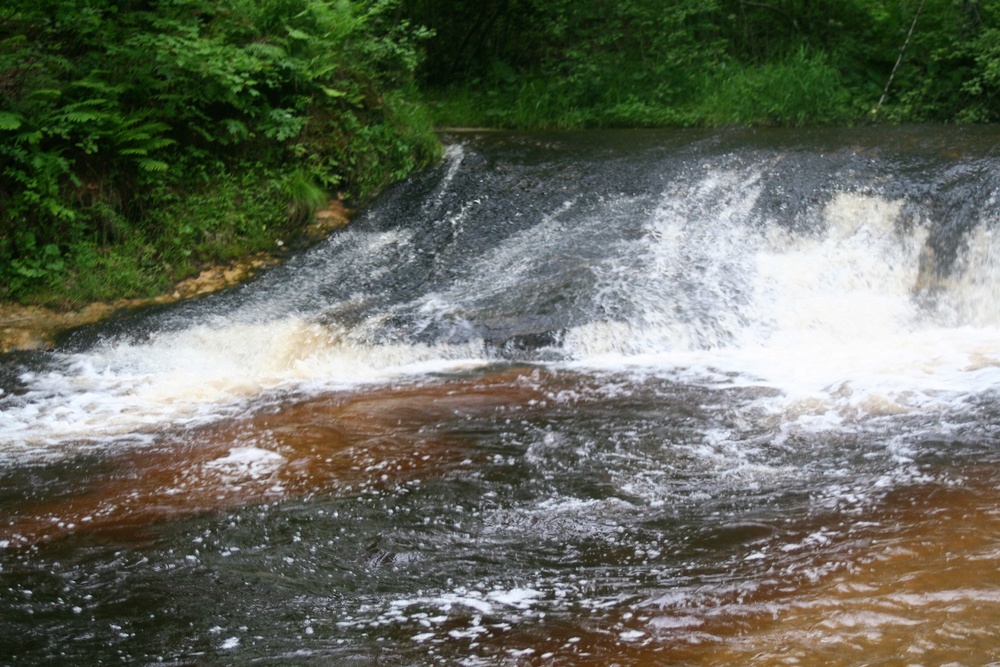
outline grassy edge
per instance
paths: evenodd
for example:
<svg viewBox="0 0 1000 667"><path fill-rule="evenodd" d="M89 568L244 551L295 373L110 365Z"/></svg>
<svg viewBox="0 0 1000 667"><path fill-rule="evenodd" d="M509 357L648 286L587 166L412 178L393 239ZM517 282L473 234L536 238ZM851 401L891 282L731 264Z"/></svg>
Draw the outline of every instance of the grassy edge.
<svg viewBox="0 0 1000 667"><path fill-rule="evenodd" d="M123 312L172 303L209 294L238 285L252 278L260 272L278 264L286 258L290 247L300 248L319 242L335 231L347 225L355 212L346 206L344 200L334 199L315 212L310 223L300 228L298 238L287 244L277 245L272 250L249 253L224 261L202 263L193 274L170 283L167 288L151 295L52 305L33 303L0 302L0 354L52 348L64 332L110 318Z"/></svg>

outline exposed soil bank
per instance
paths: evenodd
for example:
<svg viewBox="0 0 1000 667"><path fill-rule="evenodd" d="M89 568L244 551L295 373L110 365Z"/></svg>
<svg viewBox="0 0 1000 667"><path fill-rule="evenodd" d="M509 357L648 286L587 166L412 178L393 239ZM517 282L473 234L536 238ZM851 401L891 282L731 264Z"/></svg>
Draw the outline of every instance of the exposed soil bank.
<svg viewBox="0 0 1000 667"><path fill-rule="evenodd" d="M179 282L168 292L155 297L126 299L109 302L94 302L75 309L61 309L12 303L0 303L0 353L22 350L48 349L53 346L55 339L61 332L100 321L122 311L174 302L207 294L234 286L251 278L260 270L280 262L283 256L280 252L260 253L223 264L208 266L196 276ZM331 200L326 207L316 213L314 222L303 230L303 237L310 242L315 242L348 223L353 212L339 200Z"/></svg>

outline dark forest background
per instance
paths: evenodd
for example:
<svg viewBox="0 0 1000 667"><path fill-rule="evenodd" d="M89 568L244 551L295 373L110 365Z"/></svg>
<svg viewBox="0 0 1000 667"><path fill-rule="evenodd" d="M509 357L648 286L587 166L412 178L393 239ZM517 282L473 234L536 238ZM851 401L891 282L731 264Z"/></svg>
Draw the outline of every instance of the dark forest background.
<svg viewBox="0 0 1000 667"><path fill-rule="evenodd" d="M996 0L679 0L480 0L473 2L406 0L404 16L435 31L420 78L444 114L510 127L763 124L776 125L847 124L863 122L995 122L1000 120L1000 5ZM878 104L905 44L905 54L882 106Z"/></svg>

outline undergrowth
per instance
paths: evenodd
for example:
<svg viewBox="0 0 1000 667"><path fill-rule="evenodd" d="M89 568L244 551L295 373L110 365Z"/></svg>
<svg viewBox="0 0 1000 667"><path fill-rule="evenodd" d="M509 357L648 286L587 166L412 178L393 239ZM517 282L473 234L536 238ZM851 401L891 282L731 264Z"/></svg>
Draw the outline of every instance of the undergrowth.
<svg viewBox="0 0 1000 667"><path fill-rule="evenodd" d="M29 302L62 303L153 294L196 271L200 265L275 247L276 241L293 235L333 196L365 201L390 183L437 159L440 149L429 118L421 108L413 77L425 32L398 18L396 0L8 0L0 10L0 298Z"/></svg>
<svg viewBox="0 0 1000 667"><path fill-rule="evenodd" d="M434 0L407 0L408 16L436 31L421 74L439 125L540 128L760 125L848 125L875 122L1000 122L1000 3L995 0L845 0L833 3L796 0L749 2L742 0L619 0L519 0L517 12L507 11L508 0L456 0L445 7Z"/></svg>

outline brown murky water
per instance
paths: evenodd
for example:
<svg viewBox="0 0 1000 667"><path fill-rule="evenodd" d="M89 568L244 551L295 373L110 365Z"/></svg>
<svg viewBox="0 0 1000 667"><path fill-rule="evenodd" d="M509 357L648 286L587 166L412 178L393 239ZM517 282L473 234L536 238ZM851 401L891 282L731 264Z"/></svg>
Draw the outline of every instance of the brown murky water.
<svg viewBox="0 0 1000 667"><path fill-rule="evenodd" d="M484 663L602 665L719 665L989 664L999 658L995 627L1000 618L1000 474L993 463L961 465L889 490L876 499L805 513L793 503L790 515L719 519L717 512L678 524L676 534L660 529L641 537L644 510L597 531L622 536L576 547L589 554L566 564L525 551L540 570L564 567L573 587L540 579L526 587L462 589L419 600L401 599L360 625L414 627L408 640L448 663L470 654ZM576 411L606 414L622 408L620 399L588 394L592 380L519 369L466 379L340 393L265 407L245 418L163 436L156 444L104 453L74 467L72 484L42 485L27 502L7 503L0 541L8 546L6 595L18 594L17 574L27 560L61 559L67 548L161 551L178 519L213 527L240 507L325 504L366 497L396 499L383 510L391 515L403 492L432 484L460 484L464 474L474 478L497 466L494 448L485 447L475 425L518 422L559 423ZM422 557L371 544L351 566L368 572L409 570L418 580ZM534 526L547 542L563 522L580 522L576 529L593 531L595 517L571 511L558 521L529 512L515 532ZM262 548L284 550L293 542L279 542ZM507 558L518 558L519 549L502 548ZM429 606L439 612L402 614ZM552 604L573 596L572 605ZM523 464L504 460L500 468Z"/></svg>
<svg viewBox="0 0 1000 667"><path fill-rule="evenodd" d="M110 533L116 539L127 539L130 532L140 533L170 519L315 493L355 492L433 476L473 454L468 443L459 438L433 435L436 428L459 425L464 417L486 414L539 400L544 395L538 388L519 381L517 374L509 373L467 381L428 386L392 387L361 393L351 392L269 407L252 416L166 437L147 447L118 449L97 457L76 474L70 490L19 505L0 528L0 539L8 544L28 546L82 532Z"/></svg>

